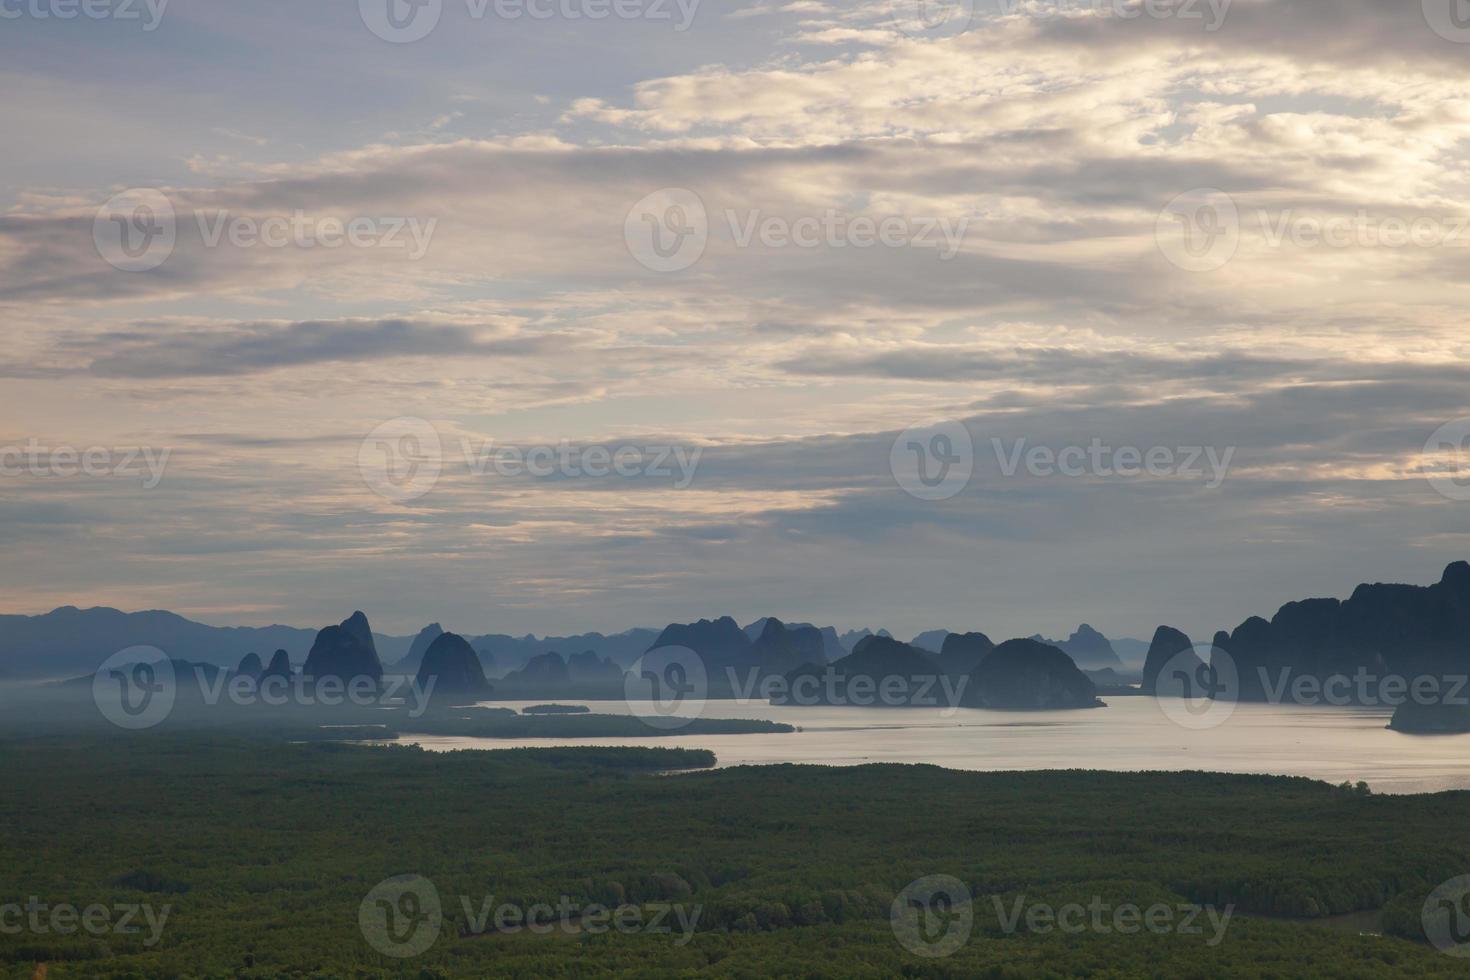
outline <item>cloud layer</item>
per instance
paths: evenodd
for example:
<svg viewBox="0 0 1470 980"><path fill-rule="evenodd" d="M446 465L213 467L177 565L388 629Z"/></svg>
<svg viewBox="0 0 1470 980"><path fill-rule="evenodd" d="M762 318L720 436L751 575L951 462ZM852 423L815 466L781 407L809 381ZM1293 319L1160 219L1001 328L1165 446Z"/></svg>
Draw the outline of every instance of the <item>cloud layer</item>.
<svg viewBox="0 0 1470 980"><path fill-rule="evenodd" d="M121 25L21 22L0 43L27 101L0 110L11 130L29 134L0 193L0 308L11 340L0 360L1 448L169 447L167 476L151 490L129 476L0 475L9 571L0 574L17 612L69 602L171 607L221 621L325 622L358 605L405 632L435 618L465 630L574 632L725 612L919 628L1060 633L1084 618L1108 632L1143 634L1162 621L1204 634L1305 592L1344 593L1360 579L1431 580L1462 548L1462 508L1424 479L1422 450L1436 428L1470 414L1462 314L1470 231L1463 164L1470 86L1455 73L1468 50L1427 5L1356 0L1159 5L980 3L967 30L916 30L897 4L708 5L673 39L649 23L612 25L624 46L594 43L588 23L451 24L418 44L385 45L352 17L273 6L269 30L205 3L178 1L155 33L123 35ZM687 488L659 476L475 474L475 448L701 452ZM1093 445L1232 453L1223 483L1184 473L1006 473L1007 452ZM898 433L938 419L960 420L974 450L969 483L944 501L907 493L893 461ZM405 501L380 492L369 433L395 418L423 419L439 444L433 489ZM159 89L122 55L177 50L209 113L183 88ZM107 234L152 247L166 217L167 257L147 272L121 269ZM121 190L159 190L173 215L100 212ZM659 272L661 235L697 228L702 252ZM690 207L641 215L639 201L672 187ZM252 65L276 65L300 97L282 98Z"/></svg>

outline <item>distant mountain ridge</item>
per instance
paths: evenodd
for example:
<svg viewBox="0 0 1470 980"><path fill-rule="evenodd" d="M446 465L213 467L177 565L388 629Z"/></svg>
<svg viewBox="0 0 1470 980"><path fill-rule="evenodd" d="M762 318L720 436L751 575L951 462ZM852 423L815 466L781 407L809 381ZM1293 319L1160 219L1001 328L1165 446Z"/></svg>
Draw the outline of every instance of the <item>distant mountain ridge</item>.
<svg viewBox="0 0 1470 980"><path fill-rule="evenodd" d="M1337 659L1346 664L1379 665L1364 645L1371 639L1374 652L1400 650L1385 661L1415 662L1411 647L1430 652L1419 659L1433 669L1470 660L1470 651L1459 636L1470 636L1470 614L1454 611L1470 603L1470 565L1457 561L1436 586L1361 585L1348 600L1323 599L1285 604L1271 621L1253 617L1215 643L1234 656L1242 668L1289 665L1314 671L1331 667L1335 655L1323 651L1337 642L1321 636L1346 636ZM166 610L126 612L107 607L84 609L66 605L42 616L0 615L0 677L11 679L65 678L92 671L109 656L129 646L156 646L172 658L233 669L251 652L265 662L273 651L283 650L299 670L317 638L318 630L288 626L236 627L206 625ZM838 662L868 637L892 638L886 629L847 630L761 617L742 628L729 616L656 628L636 628L613 634L594 632L561 636L462 633L490 677L520 670L545 653L591 653L625 670L656 645L677 643L698 649L714 669L761 666L782 674L810 659L819 664ZM1044 641L1068 654L1083 670L1141 668L1150 644L1130 639L1110 639L1084 623L1066 641ZM973 671L986 652L984 634L927 630L908 644L934 658L948 676ZM412 636L370 633L380 663L389 672L416 675L424 652L445 629L435 622ZM782 626L761 644L763 635L774 621ZM1261 694L1248 686L1247 698Z"/></svg>
<svg viewBox="0 0 1470 980"><path fill-rule="evenodd" d="M534 633L518 637L502 634L466 635L488 669L514 670L524 668L535 657L553 652L590 651L625 668L636 662L658 639L660 630L648 628L635 628L612 634L592 632L566 636L537 637Z"/></svg>
<svg viewBox="0 0 1470 980"><path fill-rule="evenodd" d="M65 677L93 671L112 654L131 646L156 646L175 659L233 668L248 653L264 654L284 648L298 663L306 657L318 631L278 625L263 627L217 627L195 622L168 611L157 610L127 613L108 607L81 608L65 606L38 616L0 615L0 669L21 678Z"/></svg>

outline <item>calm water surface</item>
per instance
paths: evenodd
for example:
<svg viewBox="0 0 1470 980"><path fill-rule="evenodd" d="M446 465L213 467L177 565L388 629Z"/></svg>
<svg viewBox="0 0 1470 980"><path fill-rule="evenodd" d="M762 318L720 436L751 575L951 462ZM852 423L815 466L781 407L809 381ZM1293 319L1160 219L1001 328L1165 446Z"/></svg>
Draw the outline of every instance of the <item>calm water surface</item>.
<svg viewBox="0 0 1470 980"><path fill-rule="evenodd" d="M754 718L786 723L801 729L795 733L598 739L494 739L406 736L397 741L436 750L592 745L649 745L711 749L722 766L786 763L852 765L875 763L926 763L955 769L985 771L1071 769L1113 770L1199 770L1305 776L1333 782L1365 780L1375 792L1413 793L1470 788L1470 735L1417 736L1388 731L1389 709L1285 706L1241 703L1219 727L1193 732L1170 721L1151 697L1113 697L1103 709L1016 714L975 709L778 706L757 702L709 701L704 718ZM651 706L614 701L567 701L603 713L654 715ZM535 702L488 702L517 710Z"/></svg>

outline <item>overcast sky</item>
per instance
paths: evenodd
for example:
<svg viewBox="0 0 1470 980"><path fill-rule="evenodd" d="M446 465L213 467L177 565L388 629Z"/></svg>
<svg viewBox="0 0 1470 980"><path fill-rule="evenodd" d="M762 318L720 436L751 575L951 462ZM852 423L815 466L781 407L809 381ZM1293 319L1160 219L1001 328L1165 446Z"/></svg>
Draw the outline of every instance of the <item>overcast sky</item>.
<svg viewBox="0 0 1470 980"><path fill-rule="evenodd" d="M361 0L94 0L94 16L61 17L66 0L0 0L0 318L0 448L41 454L0 458L3 612L39 612L64 604L172 609L213 623L323 625L362 607L379 630L409 633L432 619L461 632L612 630L729 613L916 632L930 628L1063 636L1083 620L1116 637L1172 623L1200 639L1299 596L1346 595L1358 581L1434 582L1446 562L1470 556L1470 490L1426 477L1426 448L1470 414L1465 282L1470 263L1470 26L1452 18L1455 0L1191 0L1178 6L976 0L974 7L901 3L565 0L459 0ZM475 462L485 448L558 451L549 476ZM356 218L354 240L326 243Z"/></svg>

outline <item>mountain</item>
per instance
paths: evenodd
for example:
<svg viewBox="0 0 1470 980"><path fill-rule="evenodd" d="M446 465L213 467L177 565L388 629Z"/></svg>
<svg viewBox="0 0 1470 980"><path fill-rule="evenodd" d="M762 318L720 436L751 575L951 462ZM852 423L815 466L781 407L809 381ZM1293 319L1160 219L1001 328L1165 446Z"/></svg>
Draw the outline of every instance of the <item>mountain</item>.
<svg viewBox="0 0 1470 980"><path fill-rule="evenodd" d="M560 653L553 651L534 656L525 667L507 674L495 683L497 695L503 697L539 697L562 696L597 697L622 697L624 693L624 670L609 658L599 657L594 651L586 651L564 658Z"/></svg>
<svg viewBox="0 0 1470 980"><path fill-rule="evenodd" d="M435 640L445 632L440 623L434 622L423 628L414 638L405 656L396 662L389 661L395 673L408 674L417 672L423 661L424 655Z"/></svg>
<svg viewBox="0 0 1470 980"><path fill-rule="evenodd" d="M498 682L497 687L503 693L524 690L544 691L569 688L571 684L571 674L566 660L558 653L554 651L532 657L525 667L507 674Z"/></svg>
<svg viewBox="0 0 1470 980"><path fill-rule="evenodd" d="M318 633L306 660L302 673L307 677L316 679L336 677L346 681L365 676L380 680L383 672L367 617L360 611L356 611L339 625L325 627Z"/></svg>
<svg viewBox="0 0 1470 980"><path fill-rule="evenodd" d="M823 641L824 659L829 662L835 661L846 655L848 651L842 644L834 627L827 626L819 629Z"/></svg>
<svg viewBox="0 0 1470 980"><path fill-rule="evenodd" d="M785 623L787 629L813 628L818 630L822 641L822 662L831 662L847 655L850 651L843 646L834 627L816 627L810 623ZM762 617L743 627L743 631L753 642L759 639L771 617Z"/></svg>
<svg viewBox="0 0 1470 980"><path fill-rule="evenodd" d="M951 677L968 676L996 647L987 635L978 631L963 634L951 633L944 640L938 656L938 663L943 672Z"/></svg>
<svg viewBox="0 0 1470 980"><path fill-rule="evenodd" d="M760 635L752 645L751 651L756 665L763 674L785 674L806 664L825 665L828 661L822 633L811 625L786 626L777 618L768 618Z"/></svg>
<svg viewBox="0 0 1470 980"><path fill-rule="evenodd" d="M938 683L940 671L934 659L922 651L887 636L869 635L861 640L851 654L828 665L808 664L786 674L786 690L772 696L772 703L805 705L824 704L871 706L899 706L913 702L943 706L943 690Z"/></svg>
<svg viewBox="0 0 1470 980"><path fill-rule="evenodd" d="M254 650L284 648L303 656L312 643L313 632L280 625L259 628L206 626L168 611L123 612L105 607L83 609L67 605L40 616L0 615L0 668L18 677L42 678L67 676L94 670L113 653L131 646L154 646L174 658L229 667L235 666L243 656Z"/></svg>
<svg viewBox="0 0 1470 980"><path fill-rule="evenodd" d="M1047 710L1087 708L1104 706L1097 700L1095 685L1079 669L1071 657L1057 647L1030 639L1015 639L998 645L976 668L964 697L966 705L1000 710Z"/></svg>
<svg viewBox="0 0 1470 980"><path fill-rule="evenodd" d="M742 630L752 642L758 639L771 617L761 617L742 627Z"/></svg>
<svg viewBox="0 0 1470 980"><path fill-rule="evenodd" d="M939 653L945 641L953 632L941 629L927 631L919 634L910 641L911 646L933 653Z"/></svg>
<svg viewBox="0 0 1470 980"><path fill-rule="evenodd" d="M1251 616L1226 637L1217 637L1217 645L1233 658L1243 700L1265 700L1270 690L1280 687L1285 699L1291 699L1295 679L1306 675L1320 680L1336 675L1354 676L1360 669L1373 678L1413 679L1465 674L1470 668L1470 564L1461 561L1448 564L1439 582L1428 586L1393 584L1360 584L1348 599L1320 598L1287 603L1269 620ZM1388 700L1371 689L1369 699ZM1347 686L1356 692L1356 682Z"/></svg>
<svg viewBox="0 0 1470 980"><path fill-rule="evenodd" d="M715 620L702 619L695 623L685 624L669 624L648 649L670 646L682 646L694 651L703 659L706 670L712 675L728 667L740 669L756 665L752 641L730 616L725 616Z"/></svg>
<svg viewBox="0 0 1470 980"><path fill-rule="evenodd" d="M1126 668L1134 670L1140 669L1151 642L1132 638L1109 638L1111 646Z"/></svg>
<svg viewBox="0 0 1470 980"><path fill-rule="evenodd" d="M1156 694L1157 680L1164 665L1179 654L1191 650L1191 656L1180 665L1189 677L1196 677L1203 663L1198 656L1192 653L1193 644L1187 635L1171 627L1162 625L1157 628L1147 653L1143 669L1141 692L1148 695ZM1166 681L1166 690L1176 693L1183 690L1171 681Z"/></svg>
<svg viewBox="0 0 1470 980"><path fill-rule="evenodd" d="M624 684L624 670L609 658L599 657L597 653L589 650L567 657L568 672L574 685L604 685L620 687Z"/></svg>
<svg viewBox="0 0 1470 980"><path fill-rule="evenodd" d="M427 690L432 679L434 696L440 694L482 696L487 695L491 689L477 655L466 640L459 635L440 631L422 654L417 680L422 689Z"/></svg>
<svg viewBox="0 0 1470 980"><path fill-rule="evenodd" d="M220 627L203 624L168 611L123 612L107 606L85 609L67 605L40 616L0 615L0 671L24 678L60 677L93 670L118 650L133 646L154 646L174 658L232 668L251 651L285 649L298 661L307 655L317 631L281 625L261 627ZM401 644L406 647L408 639L375 634L375 642L384 655Z"/></svg>
<svg viewBox="0 0 1470 980"><path fill-rule="evenodd" d="M553 636L539 638L532 634L520 637L498 634L488 634L468 638L488 670L496 666L506 670L523 668L535 656L560 650L578 650L591 651L623 667L631 666L658 640L659 630L636 628L620 633L608 635L595 632L563 637Z"/></svg>
<svg viewBox="0 0 1470 980"><path fill-rule="evenodd" d="M1071 656L1076 665L1096 668L1107 667L1122 667L1122 662L1106 637L1087 624L1083 624L1065 641L1052 641L1037 635L1030 637L1032 641L1052 646Z"/></svg>
<svg viewBox="0 0 1470 980"><path fill-rule="evenodd" d="M839 641L844 650L850 653L855 651L860 642L868 637L877 636L892 639L892 635L885 629L879 629L876 633L866 628L849 631L840 636Z"/></svg>
<svg viewBox="0 0 1470 980"><path fill-rule="evenodd" d="M255 652L250 652L242 659L235 671L235 675L246 676L257 680L264 671L264 666L259 656Z"/></svg>
<svg viewBox="0 0 1470 980"><path fill-rule="evenodd" d="M269 664L259 678L262 682L270 677L279 677L289 680L293 675L293 671L287 651L279 648L274 654Z"/></svg>

